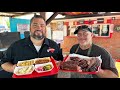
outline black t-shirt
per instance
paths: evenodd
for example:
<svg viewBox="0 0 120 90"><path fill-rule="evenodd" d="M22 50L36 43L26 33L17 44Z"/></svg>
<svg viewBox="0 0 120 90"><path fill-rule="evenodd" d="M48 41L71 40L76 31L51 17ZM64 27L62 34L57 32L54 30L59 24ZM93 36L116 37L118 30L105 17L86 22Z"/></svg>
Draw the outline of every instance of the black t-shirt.
<svg viewBox="0 0 120 90"><path fill-rule="evenodd" d="M102 69L108 69L112 71L116 74L118 75L118 72L115 66L115 63L110 54L103 48L97 45L93 44L92 45L91 51L89 55L90 57L94 57L101 56L102 61L101 68ZM79 48L77 53L76 51L76 54L85 55L83 56L88 56L87 53L88 55L88 50L90 49L83 50L80 48ZM74 44L70 50L71 55L73 53L75 53L76 49L77 49L79 44L75 44L75 46ZM97 75L91 75L95 78L97 78Z"/></svg>
<svg viewBox="0 0 120 90"><path fill-rule="evenodd" d="M20 61L32 59L36 58L51 57L51 56L56 60L63 60L63 57L62 52L58 44L55 42L47 38L45 38L40 50L39 51L38 53L34 46L31 40L30 41L30 37L27 38L25 38L15 42L16 43L11 44L11 45L7 50L1 60L1 64L5 63L6 62L10 62L14 64L17 64L18 61ZM53 52L54 53L47 51L50 49L48 48L52 48L56 50Z"/></svg>
<svg viewBox="0 0 120 90"><path fill-rule="evenodd" d="M2 59L1 60L1 64L6 62L10 62L14 64L15 64L19 61L32 59L36 58L40 58L53 56L55 60L62 60L63 58L63 56L61 50L56 42L53 41L49 39L45 38L45 39L42 45L40 50L38 51L40 52L37 52L31 40L30 41L30 37L28 38L22 39L18 41L17 41L10 46L5 53ZM53 52L48 52L49 47L50 48L52 48L56 50L52 53Z"/></svg>

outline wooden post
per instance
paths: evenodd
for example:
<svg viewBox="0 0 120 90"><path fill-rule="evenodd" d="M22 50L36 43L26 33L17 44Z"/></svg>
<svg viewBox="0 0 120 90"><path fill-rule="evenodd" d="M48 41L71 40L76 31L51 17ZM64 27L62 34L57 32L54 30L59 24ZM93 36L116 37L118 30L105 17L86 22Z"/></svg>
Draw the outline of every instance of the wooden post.
<svg viewBox="0 0 120 90"><path fill-rule="evenodd" d="M45 18L46 21L46 12L40 12L40 15L44 18Z"/></svg>

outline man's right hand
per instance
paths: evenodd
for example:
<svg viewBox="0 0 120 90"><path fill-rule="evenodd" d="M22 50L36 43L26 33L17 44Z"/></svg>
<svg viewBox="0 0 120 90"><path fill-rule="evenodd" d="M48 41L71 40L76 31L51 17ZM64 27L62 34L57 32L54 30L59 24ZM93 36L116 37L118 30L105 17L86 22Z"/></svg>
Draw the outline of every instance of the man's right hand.
<svg viewBox="0 0 120 90"><path fill-rule="evenodd" d="M17 65L18 64L14 64L12 67L12 71L14 72L14 70Z"/></svg>
<svg viewBox="0 0 120 90"><path fill-rule="evenodd" d="M14 64L14 66L12 63L8 62L5 63L0 66L6 71L9 72L14 72L14 70L17 65L18 64Z"/></svg>

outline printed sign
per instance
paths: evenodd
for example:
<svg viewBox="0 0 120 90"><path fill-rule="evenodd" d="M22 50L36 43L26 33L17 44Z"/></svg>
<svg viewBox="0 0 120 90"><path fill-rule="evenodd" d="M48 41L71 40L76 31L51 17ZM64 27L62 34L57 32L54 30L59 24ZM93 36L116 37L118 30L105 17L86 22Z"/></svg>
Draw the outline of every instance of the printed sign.
<svg viewBox="0 0 120 90"><path fill-rule="evenodd" d="M97 23L104 23L104 18L98 18L97 21Z"/></svg>
<svg viewBox="0 0 120 90"><path fill-rule="evenodd" d="M17 24L17 31L21 33L22 34L24 34L25 31L29 31L29 24Z"/></svg>

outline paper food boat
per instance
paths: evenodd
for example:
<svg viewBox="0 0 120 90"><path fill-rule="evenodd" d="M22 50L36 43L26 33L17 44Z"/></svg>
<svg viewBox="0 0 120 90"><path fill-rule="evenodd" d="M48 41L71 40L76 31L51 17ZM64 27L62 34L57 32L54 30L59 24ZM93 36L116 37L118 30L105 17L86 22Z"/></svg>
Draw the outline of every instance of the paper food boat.
<svg viewBox="0 0 120 90"><path fill-rule="evenodd" d="M53 62L47 62L49 63L40 64L36 64L35 67L35 71L39 73L47 72L51 71L54 67L52 63Z"/></svg>
<svg viewBox="0 0 120 90"><path fill-rule="evenodd" d="M27 75L32 74L32 73L34 70L34 65L29 65L31 66L21 66L15 67L14 72L14 74L19 75Z"/></svg>

